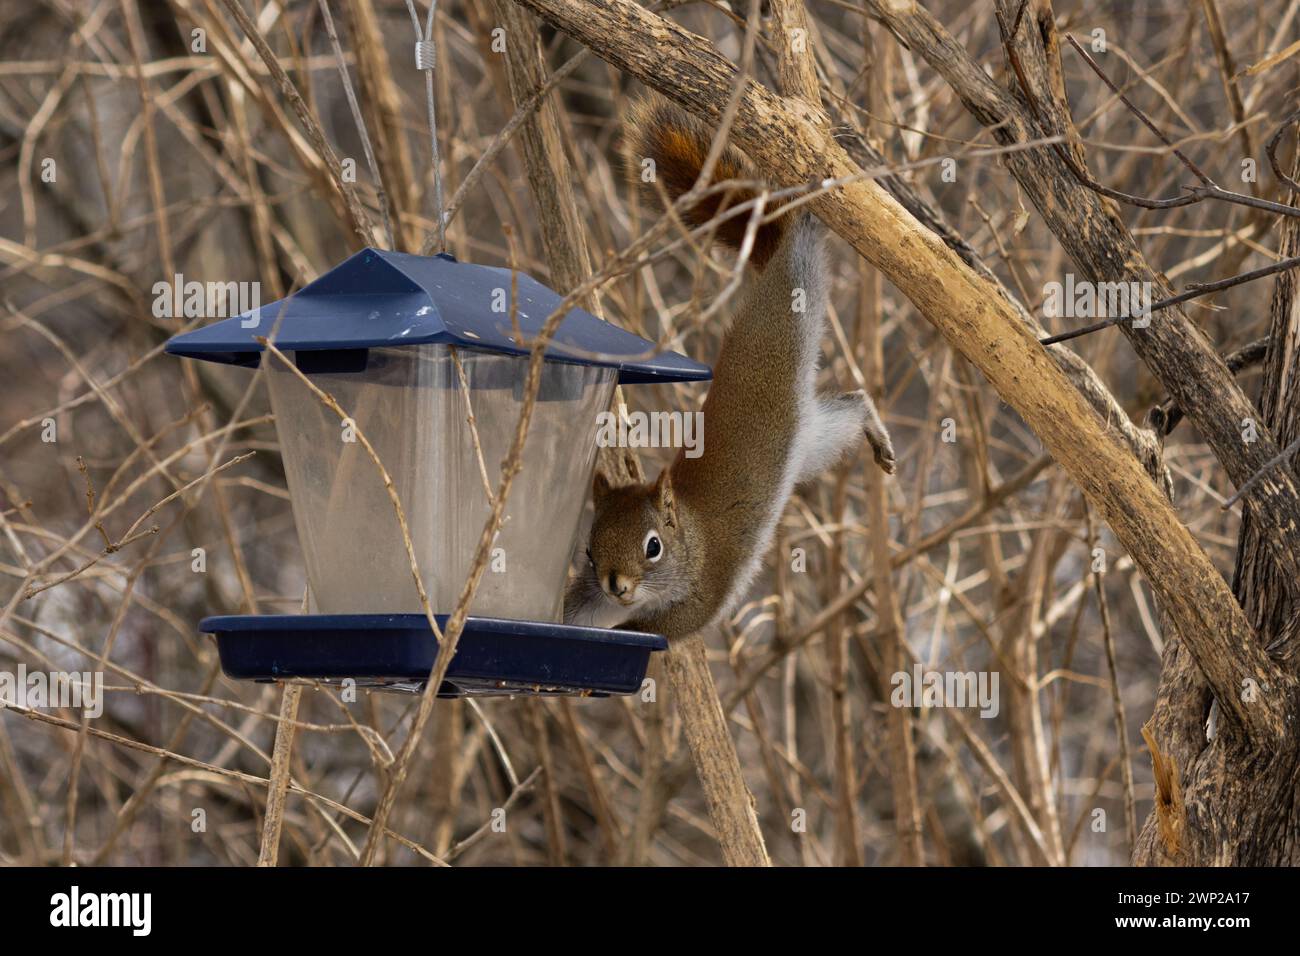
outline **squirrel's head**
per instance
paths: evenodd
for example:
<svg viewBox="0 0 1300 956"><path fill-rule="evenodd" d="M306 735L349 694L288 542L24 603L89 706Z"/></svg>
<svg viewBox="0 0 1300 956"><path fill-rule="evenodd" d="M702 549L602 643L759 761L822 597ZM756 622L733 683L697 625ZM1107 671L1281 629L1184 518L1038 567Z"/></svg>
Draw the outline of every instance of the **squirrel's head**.
<svg viewBox="0 0 1300 956"><path fill-rule="evenodd" d="M683 586L687 583L685 545L669 472L666 467L654 483L613 488L599 472L593 482L594 517L587 554L596 578L608 598L637 614L656 610L681 598Z"/></svg>

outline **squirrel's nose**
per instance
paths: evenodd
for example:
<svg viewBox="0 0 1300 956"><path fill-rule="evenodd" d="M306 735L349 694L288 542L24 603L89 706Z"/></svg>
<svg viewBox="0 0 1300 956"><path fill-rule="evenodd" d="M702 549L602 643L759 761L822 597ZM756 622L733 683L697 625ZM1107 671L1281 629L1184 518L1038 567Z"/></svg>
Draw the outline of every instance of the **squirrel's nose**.
<svg viewBox="0 0 1300 956"><path fill-rule="evenodd" d="M608 581L610 592L616 596L620 596L628 590L627 585L621 582L618 575L611 570Z"/></svg>

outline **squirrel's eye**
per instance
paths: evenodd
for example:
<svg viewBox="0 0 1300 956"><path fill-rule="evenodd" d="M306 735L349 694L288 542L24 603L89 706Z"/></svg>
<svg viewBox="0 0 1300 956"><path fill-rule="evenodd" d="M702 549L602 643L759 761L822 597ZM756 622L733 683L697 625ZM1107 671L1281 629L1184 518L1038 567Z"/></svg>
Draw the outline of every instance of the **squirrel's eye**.
<svg viewBox="0 0 1300 956"><path fill-rule="evenodd" d="M662 555L663 551L662 544L658 534L653 529L647 533L643 546L646 558L652 562L657 562Z"/></svg>
<svg viewBox="0 0 1300 956"><path fill-rule="evenodd" d="M587 548L585 551L588 561L594 568L595 564L590 548Z"/></svg>

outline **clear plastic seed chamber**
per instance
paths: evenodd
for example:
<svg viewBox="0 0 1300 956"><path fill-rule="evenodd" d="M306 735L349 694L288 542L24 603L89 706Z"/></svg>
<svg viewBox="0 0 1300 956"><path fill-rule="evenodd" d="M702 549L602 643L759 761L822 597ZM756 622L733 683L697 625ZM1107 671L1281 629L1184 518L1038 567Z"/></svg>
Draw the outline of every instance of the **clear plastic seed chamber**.
<svg viewBox="0 0 1300 956"><path fill-rule="evenodd" d="M267 358L266 376L311 598L309 615L220 615L203 619L201 629L216 636L224 670L230 676L258 680L351 678L375 686L418 690L431 671L438 649L420 603L396 511L377 467L357 435L364 434L390 477L400 500L425 590L435 614L445 621L462 592L522 410L531 340L560 302L559 296L529 277L440 256L424 257L366 249L282 302L175 337L166 348L178 356L254 368L263 358L259 336L268 336L298 369ZM547 350L523 454L501 525L441 694L626 694L639 688L650 653L667 645L656 635L561 625L563 593L596 460L596 416L609 407L615 385L708 379L710 369L576 309L567 312ZM333 397L348 416L342 421L296 373Z"/></svg>
<svg viewBox="0 0 1300 956"><path fill-rule="evenodd" d="M326 613L422 611L393 505L365 448L343 434L355 425L367 438L392 478L404 511L425 589L434 608L451 609L467 576L515 430L527 368L527 359L436 345L371 350L365 373L319 373L311 378L349 412L353 422L343 423L283 363L269 363L267 376L299 539L303 549L314 610ZM614 368L556 363L546 364L524 449L525 467L514 480L488 574L480 582L472 607L476 615L558 622L562 616L562 595L585 500L578 490L590 486L597 450L583 433L609 405L617 377Z"/></svg>

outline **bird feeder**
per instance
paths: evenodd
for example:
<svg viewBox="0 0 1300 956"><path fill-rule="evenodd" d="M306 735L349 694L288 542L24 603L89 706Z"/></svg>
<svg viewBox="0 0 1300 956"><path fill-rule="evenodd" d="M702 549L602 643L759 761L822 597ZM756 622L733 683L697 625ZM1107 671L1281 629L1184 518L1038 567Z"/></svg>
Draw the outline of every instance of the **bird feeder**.
<svg viewBox="0 0 1300 956"><path fill-rule="evenodd" d="M165 349L176 356L256 368L268 335L310 381L336 399L349 418L342 422L289 367L272 360L265 371L310 593L310 614L205 617L199 628L216 635L223 668L229 676L264 681L308 677L419 691L439 651L419 600L397 516L377 468L355 433L364 434L391 477L406 518L423 585L441 626L454 608L491 507L496 481L522 409L530 344L561 300L556 293L520 272L459 262L445 253L431 258L365 248L289 298L170 339ZM628 631L562 625L566 576L596 461L596 415L608 408L616 384L707 380L709 368L574 308L565 315L547 349L527 440L487 571L483 576L440 694L626 694L638 690L651 652L666 648L663 637Z"/></svg>

